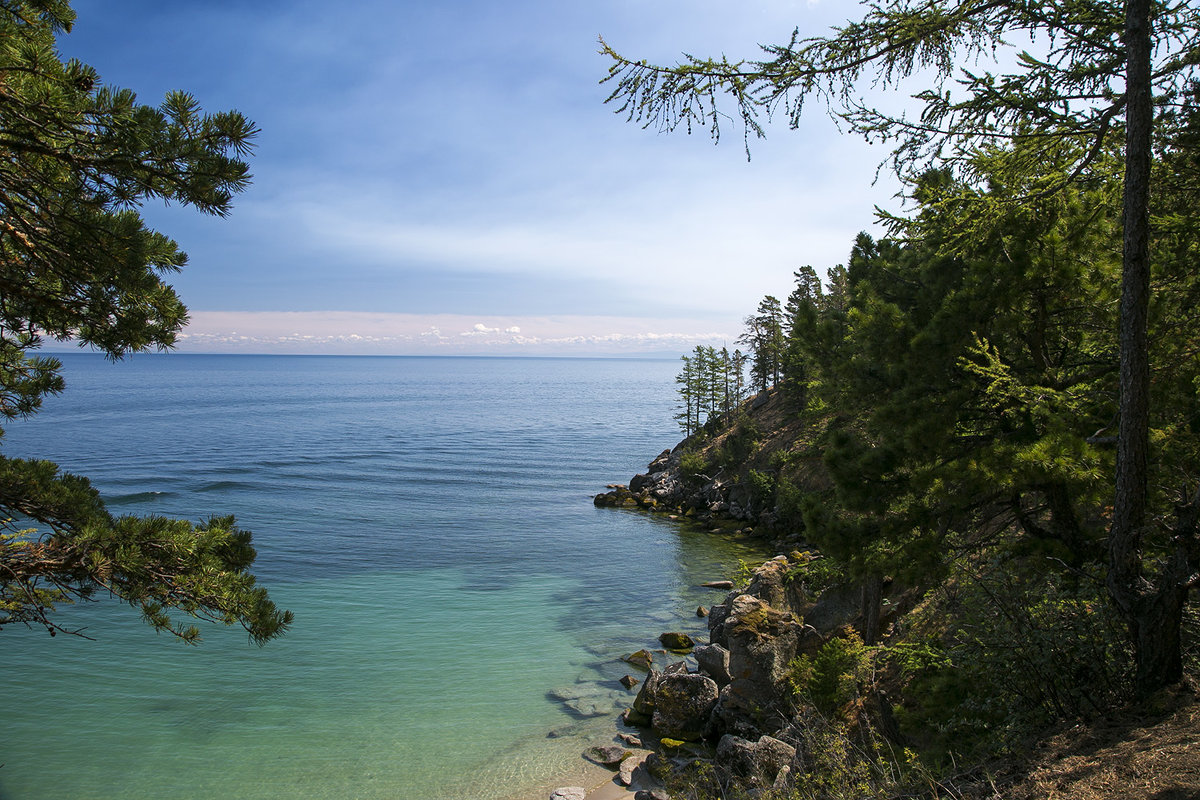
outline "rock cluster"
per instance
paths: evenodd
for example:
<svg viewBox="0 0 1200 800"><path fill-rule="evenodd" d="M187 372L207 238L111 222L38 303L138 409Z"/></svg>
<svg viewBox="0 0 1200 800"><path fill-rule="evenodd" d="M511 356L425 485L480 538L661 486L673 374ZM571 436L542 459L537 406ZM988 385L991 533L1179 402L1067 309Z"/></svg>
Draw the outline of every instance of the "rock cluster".
<svg viewBox="0 0 1200 800"><path fill-rule="evenodd" d="M713 477L702 475L686 478L681 469L683 443L674 449L664 451L649 464L646 472L634 476L627 485L610 485L607 492L594 496L593 501L596 507L625 508L638 508L652 511L677 513L683 516L719 525L732 520L735 528L757 518L751 511L751 503L747 488L730 476L719 474Z"/></svg>
<svg viewBox="0 0 1200 800"><path fill-rule="evenodd" d="M690 670L686 662L674 662L661 669L652 664L623 720L659 739L660 752L645 762L648 768L688 771L703 753L720 772L751 788L788 789L790 778L803 768L803 756L796 753L801 741L793 722L795 713L789 681L789 666L799 655L815 653L827 639L855 620L859 608L843 593L832 591L817 604L810 601L802 586L787 580L792 563L782 555L758 567L745 589L732 591L710 611L709 622L710 644L697 645L692 653L697 666ZM820 620L820 627L805 621Z"/></svg>
<svg viewBox="0 0 1200 800"><path fill-rule="evenodd" d="M599 507L638 507L648 509L679 509L685 502L687 493L679 469L681 451L677 447L675 452L665 451L650 463L647 473L636 475L627 486L614 486L609 492L595 496L594 504Z"/></svg>

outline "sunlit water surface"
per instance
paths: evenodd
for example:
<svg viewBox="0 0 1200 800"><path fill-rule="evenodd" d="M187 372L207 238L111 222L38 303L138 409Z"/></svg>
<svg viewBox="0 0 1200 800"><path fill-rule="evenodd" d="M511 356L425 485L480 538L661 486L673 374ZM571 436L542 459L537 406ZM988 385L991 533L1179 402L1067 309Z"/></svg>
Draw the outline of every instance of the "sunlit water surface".
<svg viewBox="0 0 1200 800"><path fill-rule="evenodd" d="M669 629L704 632L694 609L720 599L696 584L728 575L737 561L760 553L754 546L631 512L595 509L589 499L611 481L624 481L679 437L671 421L676 361L154 355L114 365L90 353L63 356L69 389L31 420L10 424L1 445L8 456L48 458L93 480L114 513L159 514L197 519L230 512L253 533L259 556L255 571L278 603L296 612L295 629L260 650L238 629L206 627L202 646L190 648L148 629L129 608L104 602L66 610L63 621L86 628L93 641L10 627L0 633L5 689L0 702L0 800L47 798L536 798L567 782L589 780L579 753L590 744L607 743L617 729L615 716L631 696L617 680L632 669L618 659Z"/></svg>

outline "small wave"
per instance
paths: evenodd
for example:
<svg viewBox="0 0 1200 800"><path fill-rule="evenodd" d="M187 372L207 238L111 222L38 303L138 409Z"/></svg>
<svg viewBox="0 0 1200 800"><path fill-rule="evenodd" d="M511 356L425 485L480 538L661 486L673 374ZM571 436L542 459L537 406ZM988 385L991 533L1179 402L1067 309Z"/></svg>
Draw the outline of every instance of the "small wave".
<svg viewBox="0 0 1200 800"><path fill-rule="evenodd" d="M174 496L175 493L163 491L147 491L117 495L105 498L105 503L110 506L118 505L127 505L157 501L161 499Z"/></svg>
<svg viewBox="0 0 1200 800"><path fill-rule="evenodd" d="M202 493L218 492L242 489L248 488L252 488L253 484L239 481L217 481L200 486L194 491Z"/></svg>

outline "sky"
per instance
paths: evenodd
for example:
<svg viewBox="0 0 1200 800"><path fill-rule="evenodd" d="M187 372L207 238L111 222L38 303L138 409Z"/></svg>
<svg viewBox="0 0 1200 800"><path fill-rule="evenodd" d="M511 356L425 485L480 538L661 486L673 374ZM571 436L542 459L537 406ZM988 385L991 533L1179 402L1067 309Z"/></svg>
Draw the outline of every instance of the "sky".
<svg viewBox="0 0 1200 800"><path fill-rule="evenodd" d="M705 132L664 134L632 124L605 103L607 59L598 53L598 36L629 57L673 64L682 54L756 57L759 45L786 42L794 28L813 36L862 13L848 0L588 0L440 0L288 0L164 2L160 0L75 0L75 29L59 39L60 54L95 66L104 84L132 89L143 103L157 105L171 89L191 92L206 111L239 110L261 129L250 164L255 179L225 220L186 208L149 205L142 210L150 225L177 240L191 260L171 281L192 313L177 350L189 352L634 356L682 354L699 344L732 347L763 295L788 296L794 269L808 263L821 270L845 261L856 233L875 230L875 206L900 210L895 181L877 169L888 151L843 133L816 104L796 130L774 123L746 156L740 131L731 123L716 145Z"/></svg>

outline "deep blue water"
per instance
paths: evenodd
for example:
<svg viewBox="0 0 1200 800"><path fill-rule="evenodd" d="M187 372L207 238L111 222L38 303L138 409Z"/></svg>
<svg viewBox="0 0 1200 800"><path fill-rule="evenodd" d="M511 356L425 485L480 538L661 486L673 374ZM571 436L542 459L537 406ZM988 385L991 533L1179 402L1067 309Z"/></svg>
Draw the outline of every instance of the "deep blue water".
<svg viewBox="0 0 1200 800"><path fill-rule="evenodd" d="M62 355L69 388L33 419L10 424L1 443L5 455L46 458L93 480L114 513L161 514L196 519L232 512L254 535L259 580L298 618L289 635L259 650L237 629L205 627L203 644L192 649L148 629L128 608L109 602L65 609L63 620L86 627L94 642L11 627L0 633L0 660L7 686L0 704L0 800L43 798L362 798L537 797L580 772L579 751L615 732L614 715L630 698L616 680L631 669L617 660L669 628L703 632L695 608L718 600L695 584L730 574L738 559L758 554L754 547L641 514L593 508L589 498L613 481L624 481L679 438L672 419L674 360L632 360L146 355L114 365L90 353Z"/></svg>

